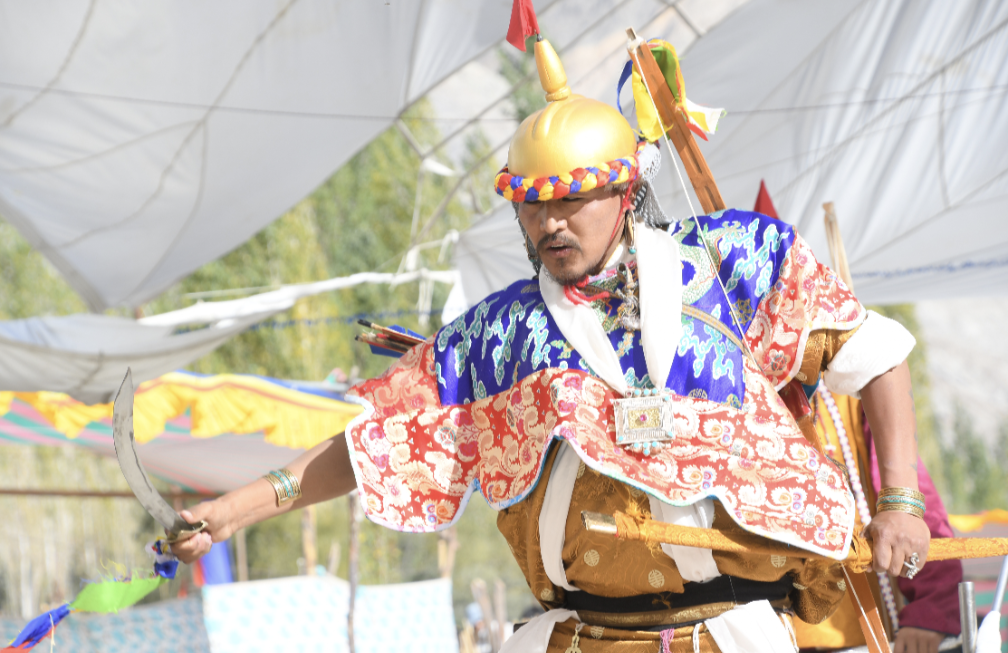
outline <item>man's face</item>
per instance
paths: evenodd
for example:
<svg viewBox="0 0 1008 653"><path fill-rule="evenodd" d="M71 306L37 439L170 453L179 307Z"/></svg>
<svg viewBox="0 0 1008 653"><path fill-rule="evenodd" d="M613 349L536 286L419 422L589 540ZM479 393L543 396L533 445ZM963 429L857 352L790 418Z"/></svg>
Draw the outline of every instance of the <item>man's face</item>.
<svg viewBox="0 0 1008 653"><path fill-rule="evenodd" d="M618 194L600 188L559 199L537 202L524 202L519 205L519 219L547 271L561 284L572 284L589 274L598 272L611 255L619 241L619 236L610 240L619 217L621 199Z"/></svg>

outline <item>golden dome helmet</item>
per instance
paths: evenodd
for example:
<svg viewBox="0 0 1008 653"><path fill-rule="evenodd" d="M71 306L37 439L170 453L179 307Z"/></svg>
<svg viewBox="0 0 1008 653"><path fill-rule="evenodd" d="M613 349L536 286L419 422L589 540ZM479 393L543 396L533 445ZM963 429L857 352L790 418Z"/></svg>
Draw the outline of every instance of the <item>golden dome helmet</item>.
<svg viewBox="0 0 1008 653"><path fill-rule="evenodd" d="M535 44L535 58L541 84L546 93L547 106L527 117L520 125L510 144L507 165L496 175L495 188L498 194L510 201L519 202L559 199L570 194L581 193L610 184L634 181L639 175L637 138L627 120L614 108L602 102L571 93L562 64L549 42L540 38Z"/></svg>

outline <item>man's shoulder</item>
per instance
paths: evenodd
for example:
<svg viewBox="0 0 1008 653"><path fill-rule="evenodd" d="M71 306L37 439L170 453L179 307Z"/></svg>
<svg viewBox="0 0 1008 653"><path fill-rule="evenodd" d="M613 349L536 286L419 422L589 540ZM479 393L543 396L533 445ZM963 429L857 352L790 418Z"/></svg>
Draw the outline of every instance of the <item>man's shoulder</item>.
<svg viewBox="0 0 1008 653"><path fill-rule="evenodd" d="M697 216L697 220L706 233L713 230L738 230L755 233L761 235L769 231L778 234L791 234L795 231L793 226L779 219L755 212L738 209L727 209L703 216Z"/></svg>
<svg viewBox="0 0 1008 653"><path fill-rule="evenodd" d="M763 259L771 252L780 255L786 253L795 240L796 232L793 226L778 219L754 212L735 209L730 209L683 220L669 229L670 234L679 242L681 249L697 248L701 246L701 241L706 241L708 246L719 253L722 263L755 257ZM701 240L699 231L704 234Z"/></svg>
<svg viewBox="0 0 1008 653"><path fill-rule="evenodd" d="M707 215L684 219L669 230L673 238L677 240L684 265L683 269L684 283L688 292L683 297L701 298L710 290L713 277L706 272L711 261L720 271L725 291L738 295L734 300L748 300L754 307L776 281L796 237L794 227L780 220L754 212L735 209L729 209Z"/></svg>
<svg viewBox="0 0 1008 653"><path fill-rule="evenodd" d="M498 304L506 304L516 300L522 302L526 302L530 300L541 299L541 295L540 284L538 278L519 279L503 289L490 294L469 310L472 311L482 305L490 306Z"/></svg>
<svg viewBox="0 0 1008 653"><path fill-rule="evenodd" d="M464 313L450 323L445 325L442 330L448 332L456 332L474 323L483 321L493 312L516 301L525 303L542 299L539 282L537 278L517 280L503 289L490 294L474 304Z"/></svg>

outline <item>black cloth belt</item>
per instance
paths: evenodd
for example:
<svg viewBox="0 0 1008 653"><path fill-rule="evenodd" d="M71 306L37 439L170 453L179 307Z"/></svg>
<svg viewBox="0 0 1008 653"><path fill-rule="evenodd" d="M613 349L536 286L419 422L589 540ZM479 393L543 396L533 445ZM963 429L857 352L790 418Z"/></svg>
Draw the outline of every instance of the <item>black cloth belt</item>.
<svg viewBox="0 0 1008 653"><path fill-rule="evenodd" d="M722 602L735 602L741 604L767 599L772 602L786 598L794 588L790 573L777 581L764 582L723 575L705 583L686 582L682 593L667 592L626 597L602 597L583 591L567 592L564 608L577 611L586 611L606 613L633 613L669 610Z"/></svg>

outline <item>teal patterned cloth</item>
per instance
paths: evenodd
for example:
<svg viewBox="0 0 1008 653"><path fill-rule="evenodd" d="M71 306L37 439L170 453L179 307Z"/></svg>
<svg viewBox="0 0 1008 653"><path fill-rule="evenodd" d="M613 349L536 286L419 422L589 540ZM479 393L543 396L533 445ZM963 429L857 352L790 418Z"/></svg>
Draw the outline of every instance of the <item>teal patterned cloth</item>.
<svg viewBox="0 0 1008 653"><path fill-rule="evenodd" d="M349 583L336 577L292 577L203 587L202 598L176 599L133 608L114 614L71 614L55 629L55 651L79 653L278 653L286 651L348 653L347 626ZM450 578L410 583L358 587L355 611L355 653L383 653L404 648L412 653L457 653L458 645ZM24 619L0 618L0 647L11 641L27 623ZM36 651L49 651L48 639L35 647Z"/></svg>
<svg viewBox="0 0 1008 653"><path fill-rule="evenodd" d="M203 607L199 597L164 601L132 608L113 614L72 613L55 628L55 650L76 653L163 653L181 651L196 653L210 653L211 649L203 621ZM0 645L5 645L16 636L27 620L0 618ZM35 651L48 651L51 643L47 639L35 647Z"/></svg>
<svg viewBox="0 0 1008 653"><path fill-rule="evenodd" d="M309 577L304 576L203 587L204 618L213 653L276 653L283 651L343 653L348 651L347 632L349 585L346 581L332 577ZM450 578L410 583L359 587L355 609L355 653L376 653L406 649L412 653L450 653L459 651L453 608Z"/></svg>

